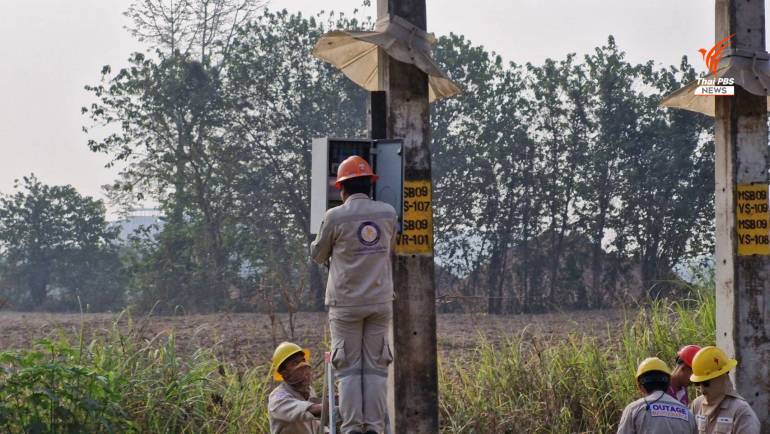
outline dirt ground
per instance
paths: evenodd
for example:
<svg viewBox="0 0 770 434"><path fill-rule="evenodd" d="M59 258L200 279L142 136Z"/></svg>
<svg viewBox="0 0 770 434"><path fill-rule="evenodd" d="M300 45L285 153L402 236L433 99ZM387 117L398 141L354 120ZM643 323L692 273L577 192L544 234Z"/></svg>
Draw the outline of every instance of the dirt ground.
<svg viewBox="0 0 770 434"><path fill-rule="evenodd" d="M124 333L131 327L142 339L165 338L164 333L174 332L180 353L189 355L199 348L213 348L221 358L231 363L248 366L267 363L276 342L289 339L317 351L322 349L327 340L328 329L325 313L296 313L294 336L292 340L288 315L280 315L276 322L275 333L267 314L225 314L174 316L138 316L131 319L113 314L64 314L0 312L0 351L27 348L41 338L57 338L63 336L76 342L82 325L86 339L107 333L117 321L119 329ZM559 313L506 316L491 316L480 314L439 314L438 319L438 344L443 360L450 361L472 349L481 336L495 343L520 336L541 340L561 339L571 333L602 338L623 321L623 312L616 309Z"/></svg>

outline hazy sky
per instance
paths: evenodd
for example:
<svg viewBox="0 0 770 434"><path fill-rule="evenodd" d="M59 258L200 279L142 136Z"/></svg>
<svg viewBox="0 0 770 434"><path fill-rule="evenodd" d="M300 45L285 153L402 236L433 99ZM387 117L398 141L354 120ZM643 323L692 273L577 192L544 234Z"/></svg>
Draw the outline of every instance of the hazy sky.
<svg viewBox="0 0 770 434"><path fill-rule="evenodd" d="M103 168L107 157L91 153L87 148L80 108L91 101L82 86L98 82L101 65L123 66L130 52L142 48L122 27L127 23L122 13L129 4L129 0L0 0L0 134L0 192L10 193L14 179L33 172L44 182L54 184L71 184L83 193L102 197L101 186L114 180L115 171ZM438 35L453 32L463 34L473 41L499 53L507 60L538 63L548 57L559 58L572 51L582 54L606 41L606 36L612 33L631 61L655 60L660 63L678 64L683 53L699 64L698 48L708 46L713 39L713 0L473 0L428 0L428 29ZM321 10L351 11L361 4L361 0L272 0L270 7L313 14Z"/></svg>

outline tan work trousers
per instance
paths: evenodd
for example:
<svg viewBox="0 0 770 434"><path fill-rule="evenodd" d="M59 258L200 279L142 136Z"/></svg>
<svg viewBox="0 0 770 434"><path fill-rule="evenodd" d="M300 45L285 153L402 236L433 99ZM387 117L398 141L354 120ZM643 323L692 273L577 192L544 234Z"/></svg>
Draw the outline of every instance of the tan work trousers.
<svg viewBox="0 0 770 434"><path fill-rule="evenodd" d="M387 386L388 366L393 359L388 338L388 330L392 315L392 302L371 305L329 308L329 318L333 351L332 360L338 382L339 402L342 424L341 433L373 431L379 433L384 432L384 422L387 409Z"/></svg>

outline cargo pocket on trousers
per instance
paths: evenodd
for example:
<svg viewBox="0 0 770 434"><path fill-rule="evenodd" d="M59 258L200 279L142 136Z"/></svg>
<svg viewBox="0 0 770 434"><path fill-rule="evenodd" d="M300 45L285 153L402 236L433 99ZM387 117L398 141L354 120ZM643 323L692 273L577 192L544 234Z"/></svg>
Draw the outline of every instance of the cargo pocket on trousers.
<svg viewBox="0 0 770 434"><path fill-rule="evenodd" d="M340 370L346 368L346 357L344 345L344 340L339 340L333 349L331 362L335 370Z"/></svg>
<svg viewBox="0 0 770 434"><path fill-rule="evenodd" d="M393 362L393 357L391 349L388 340L387 336L384 336L382 346L378 363L381 367L386 368Z"/></svg>

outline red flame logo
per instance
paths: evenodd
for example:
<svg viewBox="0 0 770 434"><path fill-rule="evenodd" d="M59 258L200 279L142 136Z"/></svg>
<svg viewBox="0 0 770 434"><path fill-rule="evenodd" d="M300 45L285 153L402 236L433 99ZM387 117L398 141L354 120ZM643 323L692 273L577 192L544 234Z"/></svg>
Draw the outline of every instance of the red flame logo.
<svg viewBox="0 0 770 434"><path fill-rule="evenodd" d="M723 52L730 44L730 39L736 34L733 34L723 39L716 44L709 50L702 48L698 50L700 52L705 63L710 72L716 76L720 61L724 58Z"/></svg>

